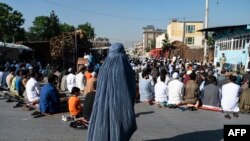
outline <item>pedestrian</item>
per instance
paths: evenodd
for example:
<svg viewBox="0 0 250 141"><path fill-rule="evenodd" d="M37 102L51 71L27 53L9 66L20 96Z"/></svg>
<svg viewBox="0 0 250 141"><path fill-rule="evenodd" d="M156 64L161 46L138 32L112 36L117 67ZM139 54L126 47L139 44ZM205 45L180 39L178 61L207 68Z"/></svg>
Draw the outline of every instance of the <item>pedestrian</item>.
<svg viewBox="0 0 250 141"><path fill-rule="evenodd" d="M71 94L72 88L76 86L76 78L72 68L69 68L68 71L69 74L67 75L66 80L68 90Z"/></svg>
<svg viewBox="0 0 250 141"><path fill-rule="evenodd" d="M130 65L123 46L121 43L115 43L110 47L108 56L105 60L100 69L98 78L96 94L93 108L88 131L88 141L128 141L136 130L137 128L135 117L134 109L134 105L136 90L136 85L135 74Z"/></svg>
<svg viewBox="0 0 250 141"><path fill-rule="evenodd" d="M226 58L224 53L222 53L222 57L221 55L219 62L220 60L220 70L221 72L224 68L224 66L226 62Z"/></svg>

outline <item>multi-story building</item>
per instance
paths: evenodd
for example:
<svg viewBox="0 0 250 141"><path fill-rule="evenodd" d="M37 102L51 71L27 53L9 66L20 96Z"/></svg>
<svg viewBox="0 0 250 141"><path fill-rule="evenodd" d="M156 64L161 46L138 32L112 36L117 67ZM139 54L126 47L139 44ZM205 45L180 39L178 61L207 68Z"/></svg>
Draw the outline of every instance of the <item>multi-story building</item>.
<svg viewBox="0 0 250 141"><path fill-rule="evenodd" d="M142 49L143 47L143 42L139 42L135 44L134 43L134 48Z"/></svg>
<svg viewBox="0 0 250 141"><path fill-rule="evenodd" d="M156 40L156 37L162 34L163 32L164 34L164 30L155 28L153 25L148 25L145 27L143 27L143 50L145 50L147 48L151 48L151 47Z"/></svg>
<svg viewBox="0 0 250 141"><path fill-rule="evenodd" d="M203 47L203 34L200 32L197 31L203 28L203 21L182 21L172 20L172 21L167 27L167 31L170 41L171 42L175 41L179 41L183 42L189 46L189 47L194 48L199 48Z"/></svg>
<svg viewBox="0 0 250 141"><path fill-rule="evenodd" d="M162 34L156 37L156 48L162 48L163 44L163 40L165 39L165 34L167 33L162 33Z"/></svg>
<svg viewBox="0 0 250 141"><path fill-rule="evenodd" d="M139 55L139 56L145 53L145 51L143 49L143 42L139 42L135 44L134 43L132 50L131 50L133 55Z"/></svg>

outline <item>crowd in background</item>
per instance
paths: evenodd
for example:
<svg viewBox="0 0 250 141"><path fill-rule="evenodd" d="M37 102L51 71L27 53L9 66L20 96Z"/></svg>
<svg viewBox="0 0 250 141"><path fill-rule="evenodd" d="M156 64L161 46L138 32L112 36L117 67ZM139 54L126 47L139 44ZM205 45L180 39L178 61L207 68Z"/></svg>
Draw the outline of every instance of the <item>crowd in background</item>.
<svg viewBox="0 0 250 141"><path fill-rule="evenodd" d="M250 71L248 68L246 72L234 71L217 68L212 64L195 61L185 60L175 55L170 59L158 58L129 58L129 62L135 72L135 76L137 83L137 89L136 98L137 102L145 102L151 105L156 104L159 108L166 107L174 108L183 105L187 105L189 109L196 110L200 107L205 106L217 108L226 112L225 117L230 118L231 111L235 117L239 111L246 112L250 112L250 91L249 87ZM38 106L43 113L56 113L60 112L60 107L61 99L60 93L67 91L74 96L81 95L86 96L95 90L95 86L98 81L98 73L101 66L101 62L94 60L95 57L91 55L84 56L88 59L88 64L79 68L75 71L71 68L64 70L60 70L60 67L51 67L49 64L43 65L39 62L24 62L8 61L0 67L0 83L1 87L7 89L16 95L22 98L26 98L30 104ZM73 110L72 115L77 117L82 111L82 107ZM94 97L92 97L89 104L92 105ZM73 100L79 103L79 99Z"/></svg>
<svg viewBox="0 0 250 141"><path fill-rule="evenodd" d="M170 59L138 58L130 59L130 62L135 72L138 85L138 96L140 100L151 104L156 103L160 107L177 107L180 105L187 105L189 109L196 110L200 107L206 107L212 109L220 109L226 113L225 117L230 119L230 113L237 117L239 111L246 112L250 112L250 97L249 88L250 70L248 69L244 72L223 69L225 67L216 67L211 63L202 63L204 62L185 60L175 55Z"/></svg>

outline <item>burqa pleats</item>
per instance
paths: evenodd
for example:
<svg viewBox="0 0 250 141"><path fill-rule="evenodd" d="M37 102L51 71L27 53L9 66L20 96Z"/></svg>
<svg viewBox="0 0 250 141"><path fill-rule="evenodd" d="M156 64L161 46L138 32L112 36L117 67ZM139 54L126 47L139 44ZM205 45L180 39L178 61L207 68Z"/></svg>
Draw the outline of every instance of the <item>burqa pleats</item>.
<svg viewBox="0 0 250 141"><path fill-rule="evenodd" d="M101 67L98 75L96 95L95 99L89 127L88 132L88 141L129 141L132 135L137 129L134 110L134 102L136 90L136 85L135 76L133 71L129 63L122 44L115 44L111 46L110 52Z"/></svg>

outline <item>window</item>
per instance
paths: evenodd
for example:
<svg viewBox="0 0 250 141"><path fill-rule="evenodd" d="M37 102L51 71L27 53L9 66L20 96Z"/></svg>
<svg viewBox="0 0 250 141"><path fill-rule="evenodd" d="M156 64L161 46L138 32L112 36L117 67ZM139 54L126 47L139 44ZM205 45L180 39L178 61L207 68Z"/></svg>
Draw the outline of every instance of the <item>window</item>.
<svg viewBox="0 0 250 141"><path fill-rule="evenodd" d="M186 44L194 44L194 37L187 37L185 40Z"/></svg>
<svg viewBox="0 0 250 141"><path fill-rule="evenodd" d="M242 46L243 50L245 48L245 44L246 40L241 41L243 42Z"/></svg>
<svg viewBox="0 0 250 141"><path fill-rule="evenodd" d="M242 39L239 40L239 45L238 49L242 49Z"/></svg>
<svg viewBox="0 0 250 141"><path fill-rule="evenodd" d="M185 29L185 32L188 33L194 33L195 31L195 25L187 25Z"/></svg>
<svg viewBox="0 0 250 141"><path fill-rule="evenodd" d="M237 48L237 40L234 39L233 46L233 50L236 50Z"/></svg>

